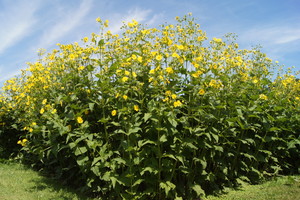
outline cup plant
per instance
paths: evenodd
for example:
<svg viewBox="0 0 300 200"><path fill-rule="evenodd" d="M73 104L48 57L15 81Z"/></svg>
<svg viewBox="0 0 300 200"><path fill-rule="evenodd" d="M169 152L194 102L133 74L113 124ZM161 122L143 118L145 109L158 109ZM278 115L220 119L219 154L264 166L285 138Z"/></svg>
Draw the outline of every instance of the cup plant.
<svg viewBox="0 0 300 200"><path fill-rule="evenodd" d="M300 81L293 72L274 71L280 66L257 48L249 50L239 48L234 35L209 40L190 14L180 18L176 16L176 24L163 24L156 28L150 28L134 20L121 26L120 34L114 34L108 30L108 21L96 20L100 25L99 33L83 38L82 42L66 45L58 44L58 49L48 53L41 51L39 59L34 63L28 63L28 68L20 75L6 82L2 90L1 107L2 126L8 114L13 120L15 129L19 134L13 134L9 131L1 132L1 139L8 136L23 146L21 152L23 160L54 175L83 190L97 195L102 199L188 199L192 200L225 187L236 185L240 179L254 183L266 176L271 176L280 173L298 173L300 149L299 143L300 119Z"/></svg>

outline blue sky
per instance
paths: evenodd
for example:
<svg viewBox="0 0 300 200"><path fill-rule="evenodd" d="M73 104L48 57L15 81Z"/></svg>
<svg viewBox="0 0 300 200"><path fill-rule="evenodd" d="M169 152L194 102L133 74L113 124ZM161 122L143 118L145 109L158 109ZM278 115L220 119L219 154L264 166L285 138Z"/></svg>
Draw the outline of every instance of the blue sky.
<svg viewBox="0 0 300 200"><path fill-rule="evenodd" d="M174 23L174 18L192 12L197 21L210 39L214 37L221 37L228 33L234 33L238 35L237 41L241 48L250 48L257 45L263 46L263 51L272 59L288 67L296 66L295 70L300 70L300 0L159 0L63 0L0 0L0 84L17 74L26 67L26 62L33 62L38 59L37 52L40 47L49 51L56 47L57 43L66 44L78 41L94 32L98 32L98 25L94 19L99 18L110 21L110 30L117 33L123 21L130 21L134 19L139 22L147 24L152 27L165 22Z"/></svg>

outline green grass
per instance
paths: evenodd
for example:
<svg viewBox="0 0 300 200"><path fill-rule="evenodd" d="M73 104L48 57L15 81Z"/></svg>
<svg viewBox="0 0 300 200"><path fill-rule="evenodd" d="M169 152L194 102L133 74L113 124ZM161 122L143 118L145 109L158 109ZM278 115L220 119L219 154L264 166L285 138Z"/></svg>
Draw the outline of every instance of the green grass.
<svg viewBox="0 0 300 200"><path fill-rule="evenodd" d="M236 190L230 189L225 194L218 196L209 196L204 200L300 200L300 175L295 176L285 176L273 178L272 180L256 185L250 185L242 182L242 186Z"/></svg>
<svg viewBox="0 0 300 200"><path fill-rule="evenodd" d="M39 173L27 168L20 164L16 163L12 163L0 161L0 200L88 200L77 192L63 186L57 182L39 175Z"/></svg>
<svg viewBox="0 0 300 200"><path fill-rule="evenodd" d="M0 200L88 200L88 199L76 191L66 187L51 179L43 177L39 173L28 168L18 163L4 162L0 160ZM300 199L300 175L296 176L287 176L279 177L258 185L250 185L242 182L242 187L236 190L230 189L226 193L219 196L209 196L204 200L296 200Z"/></svg>

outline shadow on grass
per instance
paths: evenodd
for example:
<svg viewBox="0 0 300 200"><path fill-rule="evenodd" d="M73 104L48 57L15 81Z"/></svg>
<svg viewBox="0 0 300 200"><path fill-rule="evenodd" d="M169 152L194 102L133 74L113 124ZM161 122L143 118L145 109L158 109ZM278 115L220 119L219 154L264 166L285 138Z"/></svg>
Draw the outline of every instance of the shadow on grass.
<svg viewBox="0 0 300 200"><path fill-rule="evenodd" d="M90 200L93 198L86 197L88 196L79 191L75 189L63 184L61 180L53 179L50 178L40 174L40 178L38 180L34 179L32 181L34 184L34 186L30 188L29 189L30 192L34 192L38 191L40 192L45 191L49 191L55 193L56 193L56 197L62 200L78 199L83 200Z"/></svg>

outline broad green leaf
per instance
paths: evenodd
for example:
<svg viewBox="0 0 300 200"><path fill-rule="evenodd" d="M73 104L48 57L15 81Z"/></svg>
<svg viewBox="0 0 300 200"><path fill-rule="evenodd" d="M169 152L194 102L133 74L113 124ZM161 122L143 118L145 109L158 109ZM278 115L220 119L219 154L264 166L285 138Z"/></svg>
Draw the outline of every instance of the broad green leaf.
<svg viewBox="0 0 300 200"><path fill-rule="evenodd" d="M132 185L132 187L137 186L135 185L140 185L144 180L145 179L139 179L135 181Z"/></svg>
<svg viewBox="0 0 300 200"><path fill-rule="evenodd" d="M163 143L167 141L167 137L164 133L159 139L160 142Z"/></svg>
<svg viewBox="0 0 300 200"><path fill-rule="evenodd" d="M164 189L166 194L167 196L169 192L169 191L175 189L176 187L176 185L175 185L169 181L165 181L167 182L161 182L160 184L160 188Z"/></svg>
<svg viewBox="0 0 300 200"><path fill-rule="evenodd" d="M195 184L195 185L192 186L192 189L196 192L197 196L197 197L204 196L205 195L205 191L202 189L200 185Z"/></svg>
<svg viewBox="0 0 300 200"><path fill-rule="evenodd" d="M75 155L77 156L83 154L87 152L87 148L84 146L82 147L77 147L75 151Z"/></svg>
<svg viewBox="0 0 300 200"><path fill-rule="evenodd" d="M89 103L88 106L89 104L89 108L92 112L94 109L94 107L95 103Z"/></svg>
<svg viewBox="0 0 300 200"><path fill-rule="evenodd" d="M84 166L85 162L89 160L88 156L81 156L77 158L77 162L79 166Z"/></svg>
<svg viewBox="0 0 300 200"><path fill-rule="evenodd" d="M148 119L152 117L152 114L150 113L145 113L143 118L144 122L148 121Z"/></svg>

